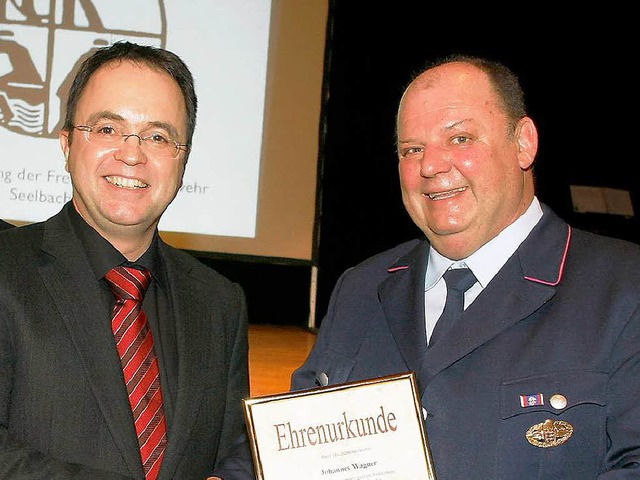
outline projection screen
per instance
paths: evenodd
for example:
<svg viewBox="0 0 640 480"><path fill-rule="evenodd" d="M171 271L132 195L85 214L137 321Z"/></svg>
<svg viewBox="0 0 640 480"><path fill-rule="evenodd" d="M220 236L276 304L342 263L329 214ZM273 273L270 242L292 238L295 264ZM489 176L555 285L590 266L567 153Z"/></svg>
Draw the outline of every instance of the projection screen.
<svg viewBox="0 0 640 480"><path fill-rule="evenodd" d="M122 40L166 47L180 55L191 68L200 102L196 130L182 189L158 226L164 239L176 247L193 251L312 261L315 232L318 146L328 0L189 0L74 0L22 1L0 0L0 218L19 224L41 221L56 213L71 197L71 187L58 139L68 84L80 61L95 48Z"/></svg>

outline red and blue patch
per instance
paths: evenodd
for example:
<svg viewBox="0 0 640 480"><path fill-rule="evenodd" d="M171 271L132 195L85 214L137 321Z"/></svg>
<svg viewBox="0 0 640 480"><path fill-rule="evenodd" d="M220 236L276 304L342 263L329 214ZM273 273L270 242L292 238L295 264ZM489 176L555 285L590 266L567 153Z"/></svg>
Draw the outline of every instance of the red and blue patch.
<svg viewBox="0 0 640 480"><path fill-rule="evenodd" d="M520 401L521 407L525 408L529 407L538 406L544 405L544 399L543 394L539 393L538 394L520 395Z"/></svg>

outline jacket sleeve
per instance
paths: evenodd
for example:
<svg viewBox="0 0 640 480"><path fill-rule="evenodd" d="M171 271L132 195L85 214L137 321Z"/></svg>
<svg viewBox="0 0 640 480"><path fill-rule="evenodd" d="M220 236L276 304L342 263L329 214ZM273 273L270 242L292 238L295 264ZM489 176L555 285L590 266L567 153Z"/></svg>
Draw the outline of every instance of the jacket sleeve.
<svg viewBox="0 0 640 480"><path fill-rule="evenodd" d="M246 397L249 388L248 371L248 321L244 294L239 288L240 303L237 334L232 349L232 356L230 360L229 381L229 388L227 394L227 409L225 413L225 425L223 437L224 441L221 445L217 464L212 475L228 480L254 480L255 478L249 442L245 432L245 425L242 398Z"/></svg>
<svg viewBox="0 0 640 480"><path fill-rule="evenodd" d="M623 480L640 477L640 402L638 398L640 391L640 304L636 307L612 348L610 371L607 393L607 420L606 424L607 452L604 460L606 472L597 477L598 480Z"/></svg>

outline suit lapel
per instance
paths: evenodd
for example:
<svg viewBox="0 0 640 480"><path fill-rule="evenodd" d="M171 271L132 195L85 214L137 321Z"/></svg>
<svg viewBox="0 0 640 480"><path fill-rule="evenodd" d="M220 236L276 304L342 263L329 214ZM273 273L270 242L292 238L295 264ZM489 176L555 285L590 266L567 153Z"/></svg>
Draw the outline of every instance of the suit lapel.
<svg viewBox="0 0 640 480"><path fill-rule="evenodd" d="M45 222L42 250L53 259L39 267L39 272L59 315L69 332L73 345L84 368L87 380L122 455L132 472L141 473L140 461L136 453L138 449L137 438L132 422L128 400L125 388L113 388L117 384L123 382L121 366L115 347L109 322L92 316L93 312L103 312L109 309L102 303L98 285L78 239L72 233L72 227L68 220L67 214L63 211Z"/></svg>
<svg viewBox="0 0 640 480"><path fill-rule="evenodd" d="M190 436L197 413L201 405L205 386L211 385L211 379L204 376L211 376L211 365L216 362L210 357L220 351L213 343L213 338L222 338L211 331L211 310L203 300L211 297L212 292L206 288L207 283L193 276L192 266L176 259L174 255L162 241L160 251L171 275L170 279L175 323L179 368L177 394L172 423L170 430L171 434L161 471L161 478L173 478Z"/></svg>
<svg viewBox="0 0 640 480"><path fill-rule="evenodd" d="M388 277L379 285L378 292L381 304L390 329L409 370L417 369L426 352L426 334L424 318L424 283L429 247L429 242L423 241L388 268Z"/></svg>
<svg viewBox="0 0 640 480"><path fill-rule="evenodd" d="M511 326L529 316L541 306L555 295L556 286L560 281L570 241L570 227L550 212L546 210L544 216L528 237L472 304L468 308L450 331L434 346L428 349L421 366L418 370L417 376L423 388L440 372Z"/></svg>

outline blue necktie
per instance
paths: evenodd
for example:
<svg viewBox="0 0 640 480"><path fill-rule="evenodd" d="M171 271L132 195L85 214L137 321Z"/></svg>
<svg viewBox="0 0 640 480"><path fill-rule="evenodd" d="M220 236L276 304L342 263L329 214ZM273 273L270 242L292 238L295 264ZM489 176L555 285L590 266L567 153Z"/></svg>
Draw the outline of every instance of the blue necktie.
<svg viewBox="0 0 640 480"><path fill-rule="evenodd" d="M433 345L445 335L464 311L464 294L477 280L471 270L467 268L448 269L443 276L447 289L447 295L444 309L436 324L429 341L429 346Z"/></svg>

